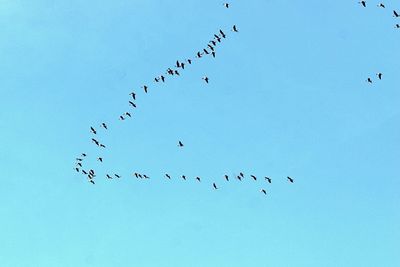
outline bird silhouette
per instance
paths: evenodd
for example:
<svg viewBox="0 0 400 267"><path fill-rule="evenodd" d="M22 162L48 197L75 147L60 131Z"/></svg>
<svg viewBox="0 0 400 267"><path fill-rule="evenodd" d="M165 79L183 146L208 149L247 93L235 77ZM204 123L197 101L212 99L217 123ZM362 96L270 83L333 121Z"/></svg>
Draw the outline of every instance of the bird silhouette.
<svg viewBox="0 0 400 267"><path fill-rule="evenodd" d="M171 176L169 174L165 174L165 176L169 179L171 179Z"/></svg>
<svg viewBox="0 0 400 267"><path fill-rule="evenodd" d="M76 161L82 161L84 160L80 158L76 158Z"/></svg>
<svg viewBox="0 0 400 267"><path fill-rule="evenodd" d="M88 181L93 184L94 186L95 184L95 182L91 179Z"/></svg>
<svg viewBox="0 0 400 267"><path fill-rule="evenodd" d="M148 87L145 85L141 87L143 88L145 93L149 92L148 91Z"/></svg>
<svg viewBox="0 0 400 267"><path fill-rule="evenodd" d="M106 124L104 123L102 123L101 126L102 127L107 130L108 128Z"/></svg>
<svg viewBox="0 0 400 267"><path fill-rule="evenodd" d="M238 174L237 179L240 181L242 181L242 177L239 175Z"/></svg>
<svg viewBox="0 0 400 267"><path fill-rule="evenodd" d="M129 103L132 107L136 108L137 107L136 104L131 101L129 101Z"/></svg>
<svg viewBox="0 0 400 267"><path fill-rule="evenodd" d="M118 117L120 118L118 119L122 120L126 120L125 119L122 115Z"/></svg>
<svg viewBox="0 0 400 267"><path fill-rule="evenodd" d="M146 179L150 179L150 177L144 174L143 177Z"/></svg>
<svg viewBox="0 0 400 267"><path fill-rule="evenodd" d="M82 167L82 165L79 161L76 165L80 167Z"/></svg>
<svg viewBox="0 0 400 267"><path fill-rule="evenodd" d="M206 55L210 54L209 53L208 50L204 49L203 50Z"/></svg>
<svg viewBox="0 0 400 267"><path fill-rule="evenodd" d="M178 143L179 148L180 147L184 147L184 145L180 140Z"/></svg>
<svg viewBox="0 0 400 267"><path fill-rule="evenodd" d="M184 175L180 176L185 180L186 180L186 176Z"/></svg>
<svg viewBox="0 0 400 267"><path fill-rule="evenodd" d="M82 173L86 175L89 174L84 170L82 170Z"/></svg>
<svg viewBox="0 0 400 267"><path fill-rule="evenodd" d="M109 179L114 179L108 174L106 174L106 177Z"/></svg>
<svg viewBox="0 0 400 267"><path fill-rule="evenodd" d="M213 185L213 186L215 190L218 189L218 188L214 182Z"/></svg>
<svg viewBox="0 0 400 267"><path fill-rule="evenodd" d="M200 182L201 182L201 178L200 177L196 177L196 180Z"/></svg>
<svg viewBox="0 0 400 267"><path fill-rule="evenodd" d="M202 53L200 52L197 53L197 58L201 58L202 57Z"/></svg>
<svg viewBox="0 0 400 267"><path fill-rule="evenodd" d="M131 114L128 112L126 112L125 115L128 115L126 116L131 117Z"/></svg>
<svg viewBox="0 0 400 267"><path fill-rule="evenodd" d="M294 183L294 179L292 179L292 178L288 176L287 178L290 183Z"/></svg>
<svg viewBox="0 0 400 267"><path fill-rule="evenodd" d="M377 76L379 80L383 80L382 79L383 74L381 73L377 73Z"/></svg>
<svg viewBox="0 0 400 267"><path fill-rule="evenodd" d="M135 92L132 92L128 95L131 95L134 101L135 99L136 101L136 96Z"/></svg>
<svg viewBox="0 0 400 267"><path fill-rule="evenodd" d="M91 130L93 134L97 134L96 130L92 127L90 127Z"/></svg>
<svg viewBox="0 0 400 267"><path fill-rule="evenodd" d="M257 179L256 176L252 175L250 175L252 179L253 178L256 182Z"/></svg>
<svg viewBox="0 0 400 267"><path fill-rule="evenodd" d="M209 83L209 78L206 76L205 75L202 79L207 83Z"/></svg>
<svg viewBox="0 0 400 267"><path fill-rule="evenodd" d="M214 51L215 50L214 47L209 44L207 45L209 49L210 48L211 51Z"/></svg>
<svg viewBox="0 0 400 267"><path fill-rule="evenodd" d="M371 78L368 78L367 81L369 83L373 83Z"/></svg>
<svg viewBox="0 0 400 267"><path fill-rule="evenodd" d="M232 29L233 32L238 32L236 25L234 25Z"/></svg>
<svg viewBox="0 0 400 267"><path fill-rule="evenodd" d="M113 175L117 178L121 178L121 176L117 174L115 174Z"/></svg>
<svg viewBox="0 0 400 267"><path fill-rule="evenodd" d="M360 4L364 7L366 7L366 1L360 1L359 4Z"/></svg>
<svg viewBox="0 0 400 267"><path fill-rule="evenodd" d="M192 64L192 60L191 59L187 59L188 64Z"/></svg>
<svg viewBox="0 0 400 267"><path fill-rule="evenodd" d="M243 178L244 178L244 174L241 172L238 174Z"/></svg>
<svg viewBox="0 0 400 267"><path fill-rule="evenodd" d="M211 53L214 59L216 57L216 53L214 51Z"/></svg>
<svg viewBox="0 0 400 267"><path fill-rule="evenodd" d="M92 140L98 147L100 144L96 139L92 138Z"/></svg>
<svg viewBox="0 0 400 267"><path fill-rule="evenodd" d="M395 27L395 28L399 29L400 28L400 24L396 24Z"/></svg>
<svg viewBox="0 0 400 267"><path fill-rule="evenodd" d="M79 174L79 168L75 168L75 169Z"/></svg>
<svg viewBox="0 0 400 267"><path fill-rule="evenodd" d="M105 148L107 147L103 144L100 144L100 147Z"/></svg>
<svg viewBox="0 0 400 267"><path fill-rule="evenodd" d="M220 33L222 38L226 38L226 37L225 33L221 30L219 30L219 34Z"/></svg>
<svg viewBox="0 0 400 267"><path fill-rule="evenodd" d="M88 155L84 153L81 154L82 157L86 157Z"/></svg>
<svg viewBox="0 0 400 267"><path fill-rule="evenodd" d="M224 176L227 182L228 180L229 182L229 178L228 175L224 175Z"/></svg>
<svg viewBox="0 0 400 267"><path fill-rule="evenodd" d="M265 189L261 189L261 192L265 194L266 196L267 193Z"/></svg>
<svg viewBox="0 0 400 267"><path fill-rule="evenodd" d="M162 74L160 77L163 83L164 81L165 83L165 78Z"/></svg>
<svg viewBox="0 0 400 267"><path fill-rule="evenodd" d="M381 3L377 5L378 7L385 8L385 5L382 3Z"/></svg>
<svg viewBox="0 0 400 267"><path fill-rule="evenodd" d="M223 4L225 8L229 8L229 3L225 3Z"/></svg>
<svg viewBox="0 0 400 267"><path fill-rule="evenodd" d="M103 162L103 158L102 157L98 157L97 160L101 162Z"/></svg>
<svg viewBox="0 0 400 267"><path fill-rule="evenodd" d="M268 177L264 177L266 178L264 179L268 181L268 183L272 183L272 179Z"/></svg>
<svg viewBox="0 0 400 267"><path fill-rule="evenodd" d="M394 11L393 9L393 13L394 15L393 16L397 18L400 16L395 9Z"/></svg>

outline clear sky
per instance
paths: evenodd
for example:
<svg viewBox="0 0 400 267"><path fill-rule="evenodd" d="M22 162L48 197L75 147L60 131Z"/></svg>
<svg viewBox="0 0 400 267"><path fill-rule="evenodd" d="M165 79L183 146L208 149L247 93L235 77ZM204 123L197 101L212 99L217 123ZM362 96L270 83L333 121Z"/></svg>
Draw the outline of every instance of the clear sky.
<svg viewBox="0 0 400 267"><path fill-rule="evenodd" d="M287 267L400 266L399 245L400 236L399 181L400 137L400 54L399 49L400 31L393 26L400 21L392 16L392 9L400 9L398 1L385 1L386 9L376 8L378 1L367 1L368 7L363 9L356 1L320 0L299 1L275 0L230 1L231 8L225 9L220 1L115 0L111 1L0 0L0 267L55 266L225 267L262 266ZM229 35L217 49L216 59L208 57L188 66L179 78L167 80L165 84L155 84L152 79L179 60L191 57L205 45L220 28ZM87 163L99 173L94 186L74 171L74 159L83 152L88 154ZM233 175L240 172L273 178L271 186L262 179L224 182L223 174ZM127 102L132 89L139 94L133 120L119 121L117 116L130 109ZM99 129L98 138L107 145L107 150L99 150L90 141L90 125ZM151 180L137 180L130 174L135 171L149 174ZM105 172L122 174L121 180L106 180ZM107 132L98 128L101 121L110 124ZM149 94L144 95L140 88L144 84L149 85ZM162 176L166 171L174 177L170 182ZM240 32L235 34L229 30L235 23ZM382 81L375 79L377 71L384 73ZM205 74L211 80L207 86L201 78ZM285 181L288 175L295 179L294 185ZM183 150L177 147L178 139L185 143ZM177 176L183 174L189 177L186 183ZM103 165L95 160L98 155L104 158ZM196 175L203 177L200 184L193 179ZM216 182L220 190L212 190L212 182ZM268 191L266 196L259 192L262 187ZM373 85L364 81L369 77L373 78Z"/></svg>

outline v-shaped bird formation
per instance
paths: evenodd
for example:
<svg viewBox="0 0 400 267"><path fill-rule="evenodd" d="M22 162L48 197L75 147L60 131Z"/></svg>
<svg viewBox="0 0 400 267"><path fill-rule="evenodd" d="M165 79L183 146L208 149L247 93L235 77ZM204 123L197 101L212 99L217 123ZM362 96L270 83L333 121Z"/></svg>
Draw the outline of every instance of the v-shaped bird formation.
<svg viewBox="0 0 400 267"><path fill-rule="evenodd" d="M190 65L194 64L199 60L207 56L216 58L217 52L219 48L228 37L228 32L221 29L212 35L211 40L200 49L194 53L192 58L177 60L174 65L162 72L154 78L153 83L165 83L169 80L180 76L190 69ZM99 176L94 168L85 165L88 155L87 153L82 153L76 160L74 169L78 173L83 174L92 185L96 184L96 178L101 177L110 180L125 177L118 173L111 172L100 175ZM130 109L121 112L115 120L124 121L133 118L134 114L134 110L138 107L135 101L140 97L140 91L143 95L147 95L153 88L148 84L144 84L138 92L132 91L129 95L129 99L127 99L127 105ZM247 177L241 171L239 174L231 176L226 174L217 181L210 181L210 188L214 190L219 190L222 188L221 183L223 182L227 183L234 179L240 182ZM100 153L104 149L106 149L106 145L98 138L98 129L94 126L90 126L91 140L94 145L99 148ZM267 190L263 187L268 184L272 184L272 180L269 176L264 176L264 180L253 174L248 175L250 181L263 183L260 193L267 195ZM192 178L199 183L203 183L204 179L199 176L193 177L189 177L185 175L176 176L174 177L167 173L163 173L159 178L164 177L169 180L176 178L185 181ZM136 172L132 172L129 176L138 179L150 179L149 175ZM92 158L96 159L97 164L102 164L106 159L99 153ZM98 124L102 131L109 131L109 123L102 122ZM177 149L185 149L185 145L183 141L177 140ZM206 85L213 81L206 75L201 78ZM239 32L237 25L233 25L230 31L235 34ZM294 183L294 178L286 177L288 183ZM228 3L222 5L227 9L232 6ZM282 181L285 179L279 179Z"/></svg>

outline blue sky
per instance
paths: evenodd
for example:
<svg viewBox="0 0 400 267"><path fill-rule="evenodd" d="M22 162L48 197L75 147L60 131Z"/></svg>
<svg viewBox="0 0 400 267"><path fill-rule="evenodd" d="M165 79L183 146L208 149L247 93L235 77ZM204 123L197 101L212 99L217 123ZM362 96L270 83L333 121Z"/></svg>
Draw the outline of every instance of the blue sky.
<svg viewBox="0 0 400 267"><path fill-rule="evenodd" d="M376 8L377 1L368 1L368 8L363 8L355 1L230 1L231 9L224 9L221 1L102 1L0 0L0 165L1 175L0 198L0 266L175 266L365 266L399 266L399 189L398 162L400 157L399 88L400 53L398 47L400 32L393 27L399 20L392 17L391 10L400 8L394 1L385 1L387 10ZM221 27L229 36L218 48L216 59L205 58L188 67L180 77L159 85L152 82L153 78L179 60L193 57ZM110 181L98 176L94 187L73 171L74 160L82 151L88 154L88 161L101 175L107 172L123 174L123 179ZM240 172L273 178L272 185L251 180L224 182L223 174L233 175ZM110 124L107 132L99 130L99 138L108 146L105 151L98 150L90 141L90 126L98 127L102 121ZM118 116L129 108L127 101L132 90L138 91L137 109L132 120L118 121ZM135 171L149 174L150 180L136 180L130 174ZM144 95L140 88L144 84L149 85L149 95ZM240 33L234 34L229 30L234 23L238 26ZM161 177L166 171L174 177L170 182ZM289 175L296 179L294 184L288 184L284 178ZM383 81L376 81L376 72L384 73ZM207 86L201 79L205 74L211 79ZM185 142L185 149L178 149L177 140ZM189 177L187 183L176 177L183 174ZM101 165L94 159L99 155L106 161ZM216 182L221 189L212 191L212 182ZM364 81L370 76L374 79L372 86ZM203 179L200 185L193 177L200 175ZM267 197L260 193L261 187L267 190Z"/></svg>

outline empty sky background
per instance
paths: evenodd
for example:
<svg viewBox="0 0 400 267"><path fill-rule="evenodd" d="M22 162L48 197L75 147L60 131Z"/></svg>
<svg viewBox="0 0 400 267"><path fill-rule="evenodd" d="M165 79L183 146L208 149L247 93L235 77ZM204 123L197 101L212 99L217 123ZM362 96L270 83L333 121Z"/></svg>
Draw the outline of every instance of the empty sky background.
<svg viewBox="0 0 400 267"><path fill-rule="evenodd" d="M399 222L400 96L400 31L393 27L400 20L392 17L392 9L400 9L398 1L385 1L387 10L376 8L377 1L368 1L368 8L363 8L355 1L291 1L287 0L231 1L231 9L224 9L221 1L132 1L124 0L102 1L0 0L0 265L4 267L33 266L142 266L194 266L289 266L319 267L356 266L400 266L399 246L400 234ZM221 27L229 36L217 49L217 58L206 57L186 69L180 78L170 79L163 85L152 83L153 78L180 59L192 58ZM87 160L99 172L95 187L74 171L74 159L84 151L93 158ZM263 181L224 182L223 174L233 175L240 172L273 178L271 186ZM90 141L90 126L98 127L102 121L110 124L107 132L99 131L98 138L109 147L101 152ZM118 121L118 116L129 108L127 103L131 89L138 92L137 109L132 120ZM136 180L130 174L135 171L149 174L150 180ZM124 179L111 181L104 178L104 173L120 173ZM144 84L149 85L149 95L144 95L140 88ZM377 82L374 74L384 72L384 80ZM240 32L234 35L229 29L236 23ZM296 179L294 184L289 184L284 178L289 175ZM166 171L174 177L170 182L162 176ZM106 161L101 165L93 159L99 155ZM204 74L211 79L207 86L201 79ZM183 150L177 147L178 139L186 143ZM198 175L204 179L200 185L193 180ZM183 174L190 178L185 182L176 176ZM372 85L365 82L369 75L375 80ZM211 186L215 180L220 189L216 191ZM267 197L260 193L261 188L267 189Z"/></svg>

